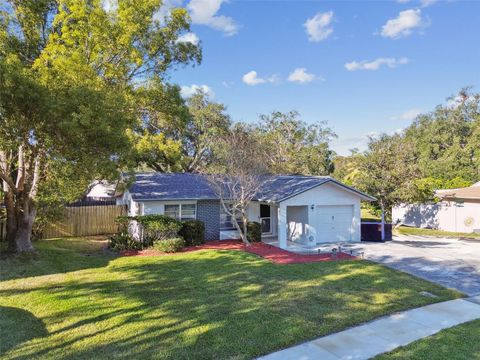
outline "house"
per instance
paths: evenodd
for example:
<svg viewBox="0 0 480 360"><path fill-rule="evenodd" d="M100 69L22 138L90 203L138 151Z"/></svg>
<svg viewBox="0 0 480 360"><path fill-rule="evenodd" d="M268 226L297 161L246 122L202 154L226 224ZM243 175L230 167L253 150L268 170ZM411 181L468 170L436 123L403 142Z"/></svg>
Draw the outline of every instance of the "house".
<svg viewBox="0 0 480 360"><path fill-rule="evenodd" d="M470 233L475 232L480 232L480 181L467 188L438 190L434 193L440 201L434 204L406 204L399 206L393 208L392 215L393 222L399 222L405 225L416 227L437 229L446 231Z"/></svg>
<svg viewBox="0 0 480 360"><path fill-rule="evenodd" d="M329 177L286 175L266 176L261 189L248 208L249 221L260 222L262 230L262 237L278 238L279 246L286 249L288 241L309 245L326 242L349 241L360 241L360 204L361 200L372 201L376 199ZM121 203L128 205L129 215L165 214L181 220L196 219L204 222L207 240L238 238L238 234L233 225L232 220L223 210L219 199L211 188L205 176L200 174L180 173L137 173L132 185L124 192Z"/></svg>
<svg viewBox="0 0 480 360"><path fill-rule="evenodd" d="M110 182L103 180L96 180L90 184L88 191L84 198L87 200L98 201L115 200L115 193L117 185L116 182Z"/></svg>

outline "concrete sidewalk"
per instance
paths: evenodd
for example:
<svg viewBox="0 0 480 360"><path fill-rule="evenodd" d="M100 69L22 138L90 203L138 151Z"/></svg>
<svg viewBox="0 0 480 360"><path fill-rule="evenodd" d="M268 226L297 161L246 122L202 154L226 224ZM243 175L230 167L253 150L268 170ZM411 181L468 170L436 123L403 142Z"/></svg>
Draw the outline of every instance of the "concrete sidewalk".
<svg viewBox="0 0 480 360"><path fill-rule="evenodd" d="M462 323L480 318L480 296L473 298L452 300L398 313L337 333L326 336L264 356L261 360L311 360L315 359L328 360L354 360L367 359L405 345L417 340L434 334L442 330Z"/></svg>

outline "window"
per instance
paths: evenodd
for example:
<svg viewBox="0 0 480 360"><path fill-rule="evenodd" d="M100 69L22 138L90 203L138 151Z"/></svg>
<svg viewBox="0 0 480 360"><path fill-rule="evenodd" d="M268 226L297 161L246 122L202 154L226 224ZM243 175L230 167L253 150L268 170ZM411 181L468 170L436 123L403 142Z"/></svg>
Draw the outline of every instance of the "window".
<svg viewBox="0 0 480 360"><path fill-rule="evenodd" d="M175 204L173 205L165 205L164 210L164 215L174 218L178 220L191 220L196 219L196 204Z"/></svg>
<svg viewBox="0 0 480 360"><path fill-rule="evenodd" d="M164 215L177 219L181 218L180 217L180 206L178 205L165 205L164 214Z"/></svg>
<svg viewBox="0 0 480 360"><path fill-rule="evenodd" d="M195 219L196 217L196 205L194 204L182 204L181 207L180 219L183 221L184 220Z"/></svg>
<svg viewBox="0 0 480 360"><path fill-rule="evenodd" d="M224 211L223 206L220 207L221 210L220 213L220 229L223 230L228 230L235 229L235 227L232 221L232 216L228 214ZM237 213L237 223L241 226L242 226L242 222L241 215L240 213Z"/></svg>

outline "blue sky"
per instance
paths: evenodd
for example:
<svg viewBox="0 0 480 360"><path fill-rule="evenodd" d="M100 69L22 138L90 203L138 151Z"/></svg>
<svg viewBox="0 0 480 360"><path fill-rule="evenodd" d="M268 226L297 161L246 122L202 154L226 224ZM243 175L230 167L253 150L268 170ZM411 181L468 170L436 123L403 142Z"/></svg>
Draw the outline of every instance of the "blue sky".
<svg viewBox="0 0 480 360"><path fill-rule="evenodd" d="M480 1L438 1L430 0L368 1L252 1L193 0L183 4L190 11L193 23L189 41L200 39L203 49L203 62L199 66L182 68L172 73L170 81L179 83L187 94L193 85L208 87L216 100L225 104L234 120L256 122L259 114L277 111L298 110L306 122L326 120L339 137L331 146L340 154L347 154L352 147L364 148L367 134L390 132L406 127L417 113L429 111L464 86L471 85L480 92Z"/></svg>

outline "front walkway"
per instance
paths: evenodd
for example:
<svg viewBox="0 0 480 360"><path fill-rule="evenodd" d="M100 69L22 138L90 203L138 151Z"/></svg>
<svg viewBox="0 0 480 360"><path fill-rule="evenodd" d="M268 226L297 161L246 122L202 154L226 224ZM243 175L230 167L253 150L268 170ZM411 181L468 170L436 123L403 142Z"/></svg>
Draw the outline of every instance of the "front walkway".
<svg viewBox="0 0 480 360"><path fill-rule="evenodd" d="M315 359L330 360L355 360L368 359L382 353L388 352L398 347L403 346L420 339L434 334L442 330L462 323L480 318L480 297L465 299L460 299L434 304L419 308L398 313L337 333L323 337L261 357L262 360L311 360Z"/></svg>

